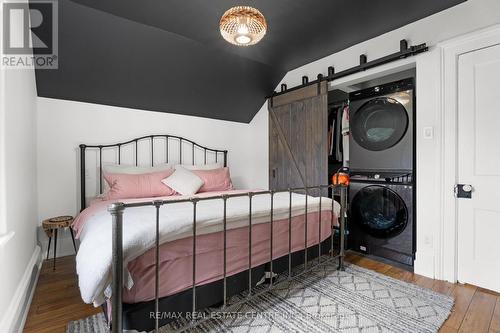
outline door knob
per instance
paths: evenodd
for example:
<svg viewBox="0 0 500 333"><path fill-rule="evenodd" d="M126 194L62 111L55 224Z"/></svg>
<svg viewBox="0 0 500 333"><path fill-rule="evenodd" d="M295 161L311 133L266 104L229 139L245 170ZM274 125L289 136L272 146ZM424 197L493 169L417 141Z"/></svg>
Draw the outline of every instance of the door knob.
<svg viewBox="0 0 500 333"><path fill-rule="evenodd" d="M467 193L472 191L472 186L467 184L466 184L462 186L462 190L465 192L467 192Z"/></svg>
<svg viewBox="0 0 500 333"><path fill-rule="evenodd" d="M464 198L471 199L472 195L473 188L472 185L468 184L456 184L454 189L455 195L458 198Z"/></svg>

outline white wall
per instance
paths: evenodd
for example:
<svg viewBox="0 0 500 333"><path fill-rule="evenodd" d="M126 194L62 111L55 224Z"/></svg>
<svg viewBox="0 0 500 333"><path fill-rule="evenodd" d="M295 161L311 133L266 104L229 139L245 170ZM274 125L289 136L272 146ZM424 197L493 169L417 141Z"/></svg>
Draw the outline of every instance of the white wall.
<svg viewBox="0 0 500 333"><path fill-rule="evenodd" d="M443 191L451 189L442 189L438 177L442 165L441 142L441 117L440 113L441 99L441 50L437 45L441 42L456 36L471 32L500 22L500 0L470 0L464 3L344 50L288 72L280 84L285 83L290 87L300 85L302 75L308 75L312 81L319 72L326 76L328 66L334 66L337 72L359 64L359 54L366 54L369 61L399 50L399 40L406 39L412 44L426 43L432 47L430 52L414 57L410 60L417 69L417 192L417 260L415 264L415 271L426 276L441 278L437 261L440 254L435 242L440 236L439 224L441 217L441 198ZM259 183L267 182L268 143L266 134L258 140L264 149L256 151L255 160L262 161L255 173L255 181ZM267 133L267 105L263 105L252 124L252 133ZM374 71L367 71L338 81L333 81L334 85L371 75ZM434 127L434 139L424 140L422 134L424 127Z"/></svg>
<svg viewBox="0 0 500 333"><path fill-rule="evenodd" d="M37 131L38 143L38 200L39 204L38 217L39 221L49 217L64 214L75 215L79 209L79 144L95 144L114 143L149 134L169 134L182 136L209 147L228 150L228 161L235 188L256 188L262 185L254 181L255 166L262 161L253 161L253 156L249 125L240 123L156 112L149 112L118 107L45 98L38 98L38 127ZM61 238L59 255L72 253L71 242L67 235ZM96 165L91 165L92 154L88 154L88 177L95 177ZM184 155L188 162L192 161L190 151ZM148 155L143 164L149 163L149 150L142 150ZM40 234L41 241L46 244L46 237ZM172 144L171 149L177 148Z"/></svg>
<svg viewBox="0 0 500 333"><path fill-rule="evenodd" d="M0 101L0 265L2 273L0 275L0 327L3 332L10 332L18 325L22 315L22 306L29 292L29 287L32 282L34 265L38 263L39 249L36 245L36 237L37 203L36 190L37 186L36 175L36 92L34 70L9 69L1 72Z"/></svg>
<svg viewBox="0 0 500 333"><path fill-rule="evenodd" d="M267 100L261 108L259 112L255 115L250 124L250 132L251 148L250 150L251 154L251 159L253 163L252 176L252 187L267 190L269 187L269 148L268 131L269 125Z"/></svg>

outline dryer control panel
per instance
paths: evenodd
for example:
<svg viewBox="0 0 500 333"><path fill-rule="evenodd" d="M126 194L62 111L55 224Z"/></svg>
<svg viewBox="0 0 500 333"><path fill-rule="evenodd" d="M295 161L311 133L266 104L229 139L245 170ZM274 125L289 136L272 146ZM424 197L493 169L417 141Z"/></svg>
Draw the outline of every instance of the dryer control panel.
<svg viewBox="0 0 500 333"><path fill-rule="evenodd" d="M350 176L350 180L356 182L356 181L365 182L381 182L385 183L408 184L413 184L413 174L410 172L352 172Z"/></svg>

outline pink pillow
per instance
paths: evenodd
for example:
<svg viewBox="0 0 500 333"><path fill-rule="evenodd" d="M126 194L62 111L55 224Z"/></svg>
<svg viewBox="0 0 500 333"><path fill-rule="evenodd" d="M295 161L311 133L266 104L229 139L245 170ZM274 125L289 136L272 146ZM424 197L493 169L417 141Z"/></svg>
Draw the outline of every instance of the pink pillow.
<svg viewBox="0 0 500 333"><path fill-rule="evenodd" d="M143 198L165 196L170 196L176 194L171 188L161 182L161 180L171 175L175 170L164 170L156 172L139 174L127 174L105 173L104 177L110 187L110 189L104 198L105 200L109 200L131 198Z"/></svg>
<svg viewBox="0 0 500 333"><path fill-rule="evenodd" d="M223 191L232 190L233 186L230 177L229 168L226 167L217 169L209 170L189 170L195 174L199 177L204 181L204 185L200 188L198 192L202 192Z"/></svg>

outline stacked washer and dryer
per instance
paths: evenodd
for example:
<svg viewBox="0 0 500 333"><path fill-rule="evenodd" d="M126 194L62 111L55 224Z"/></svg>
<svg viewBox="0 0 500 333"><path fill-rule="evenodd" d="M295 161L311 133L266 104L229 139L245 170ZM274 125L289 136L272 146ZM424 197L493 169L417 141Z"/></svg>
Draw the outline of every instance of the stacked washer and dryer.
<svg viewBox="0 0 500 333"><path fill-rule="evenodd" d="M381 258L400 264L412 271L416 248L415 233L415 172L414 126L415 122L414 95L414 79L411 78L354 92L349 95L350 105L350 119L349 164L351 175L349 198L350 202L349 245L351 249Z"/></svg>

